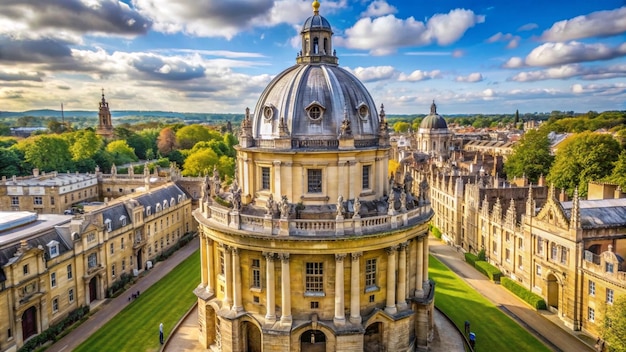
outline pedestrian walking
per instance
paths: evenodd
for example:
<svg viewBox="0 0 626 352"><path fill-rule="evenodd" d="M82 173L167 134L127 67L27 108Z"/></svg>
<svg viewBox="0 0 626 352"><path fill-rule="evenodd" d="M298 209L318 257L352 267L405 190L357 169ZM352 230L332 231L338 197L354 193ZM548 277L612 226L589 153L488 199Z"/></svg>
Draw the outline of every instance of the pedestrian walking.
<svg viewBox="0 0 626 352"><path fill-rule="evenodd" d="M472 348L473 349L475 348L476 338L476 336L474 332L470 332L469 337L469 341L470 345Z"/></svg>
<svg viewBox="0 0 626 352"><path fill-rule="evenodd" d="M164 344L164 336L163 327L163 323L160 323L159 328L159 334L160 344Z"/></svg>

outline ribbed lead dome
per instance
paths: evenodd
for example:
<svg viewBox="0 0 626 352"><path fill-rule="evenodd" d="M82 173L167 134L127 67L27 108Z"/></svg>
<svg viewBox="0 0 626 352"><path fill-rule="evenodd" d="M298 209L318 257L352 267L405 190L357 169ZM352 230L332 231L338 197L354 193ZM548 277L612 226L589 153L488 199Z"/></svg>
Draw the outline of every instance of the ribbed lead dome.
<svg viewBox="0 0 626 352"><path fill-rule="evenodd" d="M356 147L368 147L377 145L380 122L375 103L366 88L356 77L346 70L337 65L338 60L332 47L332 30L327 20L319 14L319 4L316 0L313 4L314 14L305 21L301 34L302 48L296 59L297 64L283 71L272 80L261 95L252 116L252 137L256 140L269 140L290 138L292 148L337 148L339 138L354 138ZM264 147L272 144L260 142Z"/></svg>
<svg viewBox="0 0 626 352"><path fill-rule="evenodd" d="M421 121L419 128L422 129L448 129L447 123L444 118L437 113L436 109L436 105L433 100L431 107L430 114Z"/></svg>

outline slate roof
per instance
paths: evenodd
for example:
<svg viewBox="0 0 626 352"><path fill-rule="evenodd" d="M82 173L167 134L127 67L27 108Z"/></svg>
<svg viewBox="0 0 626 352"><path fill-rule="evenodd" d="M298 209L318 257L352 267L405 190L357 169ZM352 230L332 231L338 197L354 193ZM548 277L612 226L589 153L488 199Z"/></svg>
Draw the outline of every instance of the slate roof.
<svg viewBox="0 0 626 352"><path fill-rule="evenodd" d="M579 200L580 212L580 220L582 228L586 229L614 227L626 227L626 198L620 199L586 200ZM562 202L561 204L568 219L571 219L572 201Z"/></svg>
<svg viewBox="0 0 626 352"><path fill-rule="evenodd" d="M126 225L130 224L132 220L128 213L127 209L123 203L112 205L105 208L102 212L103 218L103 224L104 222L106 227L107 218L111 220L111 231L114 231L123 227L124 226L121 219L125 216L126 221Z"/></svg>
<svg viewBox="0 0 626 352"><path fill-rule="evenodd" d="M134 198L136 201L144 207L144 216L147 216L146 211L148 206L150 206L153 215L156 211L156 205L159 204L162 210L163 205L163 201L166 200L167 204L171 206L171 199L173 198L175 202L174 204L178 204L178 200L180 195L184 199L188 198L186 194L180 187L174 184L168 186L159 188Z"/></svg>

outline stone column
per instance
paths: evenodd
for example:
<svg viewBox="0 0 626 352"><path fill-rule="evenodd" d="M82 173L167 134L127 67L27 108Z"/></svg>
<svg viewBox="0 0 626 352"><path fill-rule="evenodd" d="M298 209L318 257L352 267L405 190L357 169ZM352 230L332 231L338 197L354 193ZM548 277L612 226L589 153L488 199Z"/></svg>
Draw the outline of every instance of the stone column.
<svg viewBox="0 0 626 352"><path fill-rule="evenodd" d="M387 284L386 295L386 306L384 310L389 314L396 314L397 310L395 302L396 297L396 258L397 246L393 246L386 249L387 255L388 255L387 262L387 279L386 286Z"/></svg>
<svg viewBox="0 0 626 352"><path fill-rule="evenodd" d="M279 161L274 161L273 164L274 167L273 174L274 175L273 184L270 184L270 193L281 195L283 195L281 173L281 162Z"/></svg>
<svg viewBox="0 0 626 352"><path fill-rule="evenodd" d="M424 238L423 253L423 279L425 295L427 290L429 290L428 283L429 283L428 278L429 257L429 253L428 238Z"/></svg>
<svg viewBox="0 0 626 352"><path fill-rule="evenodd" d="M398 285L396 301L397 302L398 310L404 310L408 308L406 301L406 288L407 284L406 281L406 277L407 255L406 255L408 243L405 242L400 244L398 249L399 253L398 281Z"/></svg>
<svg viewBox="0 0 626 352"><path fill-rule="evenodd" d="M424 242L424 238L419 238L415 241L417 241L417 248L416 253L417 251L416 268L416 278L415 297L423 297L423 282L424 280L423 275L423 271L422 267L424 262L423 258L424 250L423 252Z"/></svg>
<svg viewBox="0 0 626 352"><path fill-rule="evenodd" d="M266 313L265 317L266 323L273 323L276 321L275 308L275 274L274 257L274 253L269 253L267 252L262 254L266 257Z"/></svg>
<svg viewBox="0 0 626 352"><path fill-rule="evenodd" d="M204 235L200 229L199 234L201 254L200 260L201 262L201 282L199 285L200 288L205 288L207 285L207 256L206 239Z"/></svg>
<svg viewBox="0 0 626 352"><path fill-rule="evenodd" d="M289 253L281 253L281 299L282 303L281 324L290 325L292 324L291 306L290 293L291 295L290 284L290 276Z"/></svg>
<svg viewBox="0 0 626 352"><path fill-rule="evenodd" d="M335 284L335 315L333 320L335 325L345 325L345 301L344 288L344 260L346 256L345 254L335 254L336 265Z"/></svg>
<svg viewBox="0 0 626 352"><path fill-rule="evenodd" d="M232 262L230 250L229 246L223 245L224 257L224 275L225 279L224 292L223 306L227 309L231 309L232 297L231 299L232 291L232 272L233 274L232 266Z"/></svg>
<svg viewBox="0 0 626 352"><path fill-rule="evenodd" d="M234 303L232 308L235 312L239 312L243 311L242 299L241 282L241 270L240 263L239 248L232 248L233 270L233 299Z"/></svg>
<svg viewBox="0 0 626 352"><path fill-rule="evenodd" d="M350 322L354 324L360 324L362 320L360 314L360 257L362 256L362 252L352 253L351 272L351 288L350 311Z"/></svg>
<svg viewBox="0 0 626 352"><path fill-rule="evenodd" d="M214 293L214 279L215 275L214 260L213 244L213 240L206 238L206 269L207 273L206 288L206 292L212 294Z"/></svg>

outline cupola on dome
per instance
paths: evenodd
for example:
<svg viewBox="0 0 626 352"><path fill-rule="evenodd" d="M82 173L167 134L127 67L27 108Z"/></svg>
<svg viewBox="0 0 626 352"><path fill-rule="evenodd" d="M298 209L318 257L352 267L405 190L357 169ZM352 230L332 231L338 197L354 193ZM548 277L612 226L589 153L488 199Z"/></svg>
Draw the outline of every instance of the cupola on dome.
<svg viewBox="0 0 626 352"><path fill-rule="evenodd" d="M420 124L419 129L426 129L430 130L435 129L448 129L447 123L444 118L437 113L436 106L434 100L431 106L430 114L424 118Z"/></svg>

